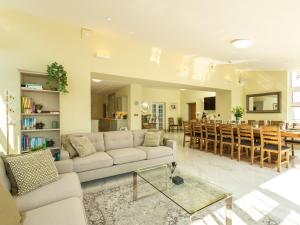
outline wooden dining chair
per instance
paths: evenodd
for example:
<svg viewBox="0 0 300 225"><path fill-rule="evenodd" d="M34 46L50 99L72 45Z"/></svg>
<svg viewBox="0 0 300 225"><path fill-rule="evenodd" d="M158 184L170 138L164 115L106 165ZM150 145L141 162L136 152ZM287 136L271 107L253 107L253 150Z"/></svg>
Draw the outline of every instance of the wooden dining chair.
<svg viewBox="0 0 300 225"><path fill-rule="evenodd" d="M290 148L282 145L282 141L281 132L279 128L280 127L272 126L263 126L260 128L261 144L261 154L260 165L262 169L264 162L267 159L270 164L271 162L271 154L276 154L277 156L277 171L281 173L281 166L282 164L286 164L286 168L290 167L289 166L289 152ZM284 155L284 160L282 160L282 155ZM267 157L265 157L265 153L267 153Z"/></svg>
<svg viewBox="0 0 300 225"><path fill-rule="evenodd" d="M293 158L295 155L295 146L293 145L297 144L300 144L300 140L299 139L291 138L285 138L285 145L289 145L291 146L292 156ZM296 130L300 130L300 123L293 123L292 128Z"/></svg>
<svg viewBox="0 0 300 225"><path fill-rule="evenodd" d="M220 126L220 153L221 157L223 155L223 151L224 147L229 147L230 151L230 156L232 160L234 157L234 148L236 143L234 135L234 127L230 124L223 124L221 125Z"/></svg>
<svg viewBox="0 0 300 225"><path fill-rule="evenodd" d="M217 154L217 148L218 144L220 141L220 139L217 132L217 128L215 123L206 123L205 126L206 134L205 141L205 150L207 153L208 149L208 145L209 143L213 143L214 149L214 154Z"/></svg>
<svg viewBox="0 0 300 225"><path fill-rule="evenodd" d="M272 126L276 126L280 128L284 126L285 124L285 122L283 121L271 121L270 125Z"/></svg>
<svg viewBox="0 0 300 225"><path fill-rule="evenodd" d="M201 123L197 123L192 126L192 134L191 143L191 147L194 148L197 143L200 149L201 142L200 144L200 141L202 134L201 135L202 131L202 126L201 128L202 124Z"/></svg>
<svg viewBox="0 0 300 225"><path fill-rule="evenodd" d="M256 121L257 120L248 120L248 125L249 125L253 126Z"/></svg>
<svg viewBox="0 0 300 225"><path fill-rule="evenodd" d="M185 147L185 143L188 142L190 142L190 146L191 144L192 134L192 130L191 126L188 122L184 121L183 124L184 129L183 132L184 135L183 140L183 147Z"/></svg>
<svg viewBox="0 0 300 225"><path fill-rule="evenodd" d="M171 130L174 131L176 127L177 132L179 129L179 125L177 124L175 124L174 119L173 117L169 117L168 119L168 123L169 127L168 129L169 133Z"/></svg>
<svg viewBox="0 0 300 225"><path fill-rule="evenodd" d="M240 125L238 128L238 154L237 158L239 162L240 160L242 148L243 149L247 150L246 151L245 153L248 158L248 151L250 151L250 159L251 165L253 164L255 159L258 158L260 158L260 147L261 149L260 142L255 141L253 127L250 125ZM258 152L259 154L255 156L255 152Z"/></svg>

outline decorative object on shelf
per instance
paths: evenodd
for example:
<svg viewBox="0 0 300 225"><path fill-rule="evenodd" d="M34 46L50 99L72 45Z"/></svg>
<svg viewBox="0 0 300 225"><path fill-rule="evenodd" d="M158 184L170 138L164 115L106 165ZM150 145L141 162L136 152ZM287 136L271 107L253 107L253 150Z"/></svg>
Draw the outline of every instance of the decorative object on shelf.
<svg viewBox="0 0 300 225"><path fill-rule="evenodd" d="M51 82L55 81L58 85L58 91L65 93L68 93L67 86L68 86L67 77L67 73L64 69L64 67L56 62L53 63L47 66L48 79L47 84L48 85L49 85L52 90L53 88L53 87L51 88Z"/></svg>
<svg viewBox="0 0 300 225"><path fill-rule="evenodd" d="M52 121L52 128L55 129L59 128L59 121Z"/></svg>
<svg viewBox="0 0 300 225"><path fill-rule="evenodd" d="M14 106L15 104L15 98L12 94L11 95L7 89L5 92L6 114L6 137L7 147L6 145L7 150L6 152L8 156L10 153L10 142L9 144L10 136L10 126L14 126L15 124L15 123L11 114L15 112Z"/></svg>
<svg viewBox="0 0 300 225"><path fill-rule="evenodd" d="M36 113L42 113L42 111L43 105L39 104L36 104L35 107Z"/></svg>
<svg viewBox="0 0 300 225"><path fill-rule="evenodd" d="M237 123L239 124L241 119L241 117L242 119L245 113L245 108L241 106L235 106L237 107L233 107L232 112L234 115L236 119L236 123Z"/></svg>
<svg viewBox="0 0 300 225"><path fill-rule="evenodd" d="M27 114L35 113L36 111L36 107L35 103L32 98L24 96L21 96L21 112Z"/></svg>
<svg viewBox="0 0 300 225"><path fill-rule="evenodd" d="M55 143L56 142L52 139L46 141L46 146L49 147L53 147Z"/></svg>
<svg viewBox="0 0 300 225"><path fill-rule="evenodd" d="M38 122L40 123L36 123L36 126L35 124L36 129L43 129L45 125L43 122Z"/></svg>

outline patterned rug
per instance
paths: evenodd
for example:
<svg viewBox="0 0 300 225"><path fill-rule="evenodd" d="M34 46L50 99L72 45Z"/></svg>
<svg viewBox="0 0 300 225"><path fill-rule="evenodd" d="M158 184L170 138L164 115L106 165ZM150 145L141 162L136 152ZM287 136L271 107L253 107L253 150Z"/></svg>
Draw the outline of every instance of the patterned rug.
<svg viewBox="0 0 300 225"><path fill-rule="evenodd" d="M84 192L84 205L89 225L186 225L190 224L189 215L178 206L163 195L158 192L151 186L143 181L139 181L138 185L139 189L138 194L141 198L136 201L132 201L132 183L128 182L122 184L107 186L99 186L96 190ZM196 214L193 218L193 224L201 225L208 224L214 225L225 224L225 211L224 202L220 202ZM260 225L264 224L271 225L279 225L279 220L270 215L265 215L260 221L255 221L245 212L236 205L234 203L233 210L233 225ZM146 197L141 197L144 195L149 195Z"/></svg>

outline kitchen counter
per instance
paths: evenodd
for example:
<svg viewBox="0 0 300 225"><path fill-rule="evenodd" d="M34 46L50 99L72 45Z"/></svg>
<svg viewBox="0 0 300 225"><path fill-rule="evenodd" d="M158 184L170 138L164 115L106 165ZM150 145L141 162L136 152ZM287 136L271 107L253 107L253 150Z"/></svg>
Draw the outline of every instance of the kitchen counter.
<svg viewBox="0 0 300 225"><path fill-rule="evenodd" d="M121 127L127 127L128 129L128 121L127 119L123 119L105 118L101 118L103 119L99 119L99 131L115 131L120 130Z"/></svg>

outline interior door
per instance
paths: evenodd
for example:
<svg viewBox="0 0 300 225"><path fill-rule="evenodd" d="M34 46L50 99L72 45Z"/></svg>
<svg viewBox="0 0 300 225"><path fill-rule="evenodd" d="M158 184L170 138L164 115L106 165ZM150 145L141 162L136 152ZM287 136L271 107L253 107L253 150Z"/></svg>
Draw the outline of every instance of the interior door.
<svg viewBox="0 0 300 225"><path fill-rule="evenodd" d="M156 124L156 128L159 129L165 129L165 104L163 103L152 103L152 117L153 119Z"/></svg>
<svg viewBox="0 0 300 225"><path fill-rule="evenodd" d="M189 108L188 106L189 112L189 120L195 120L196 118L196 103L188 103Z"/></svg>

